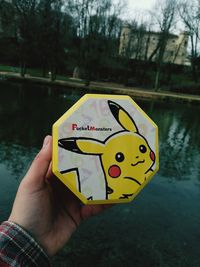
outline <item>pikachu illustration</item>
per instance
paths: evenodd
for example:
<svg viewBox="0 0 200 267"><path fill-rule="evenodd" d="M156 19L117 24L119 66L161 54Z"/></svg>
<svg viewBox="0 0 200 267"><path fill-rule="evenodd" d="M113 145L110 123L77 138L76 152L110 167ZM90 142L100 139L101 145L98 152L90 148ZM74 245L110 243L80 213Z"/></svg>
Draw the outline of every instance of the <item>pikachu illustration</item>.
<svg viewBox="0 0 200 267"><path fill-rule="evenodd" d="M110 200L117 199L130 199L143 187L151 173L153 173L153 165L155 164L156 158L154 151L152 150L145 137L140 133L134 120L123 107L114 101L108 100L107 102L110 111L119 125L121 126L123 130L110 135L103 141L92 138L84 137L79 137L63 138L58 140L58 146L61 148L74 153L85 155L91 155L98 157L104 174L105 181L106 199ZM81 185L79 190L81 191Z"/></svg>

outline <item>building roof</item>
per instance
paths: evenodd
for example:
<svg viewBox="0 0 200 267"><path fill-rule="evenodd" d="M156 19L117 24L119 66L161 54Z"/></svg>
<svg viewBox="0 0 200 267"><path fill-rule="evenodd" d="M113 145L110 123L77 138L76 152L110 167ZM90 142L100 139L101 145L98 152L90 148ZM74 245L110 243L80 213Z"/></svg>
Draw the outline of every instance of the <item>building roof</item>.
<svg viewBox="0 0 200 267"><path fill-rule="evenodd" d="M154 35L160 35L161 33L162 32L150 31L145 31L145 33L148 33ZM179 36L175 34L171 33L169 33L169 38L178 38ZM129 28L131 31L131 27L132 28L130 24L124 24L124 28ZM188 32L183 32L184 34L188 34ZM135 31L137 31L136 29Z"/></svg>

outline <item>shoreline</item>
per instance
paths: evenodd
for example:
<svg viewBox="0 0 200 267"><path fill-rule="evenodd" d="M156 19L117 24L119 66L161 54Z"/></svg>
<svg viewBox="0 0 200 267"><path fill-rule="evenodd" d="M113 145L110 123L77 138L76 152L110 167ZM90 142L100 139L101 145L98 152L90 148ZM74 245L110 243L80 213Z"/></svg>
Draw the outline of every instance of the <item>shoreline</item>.
<svg viewBox="0 0 200 267"><path fill-rule="evenodd" d="M69 81L57 80L53 81L53 82L46 78L31 76L27 74L26 77L21 77L18 73L0 72L0 80L5 81L28 83L30 82L42 85L48 85L53 87L57 86L61 87L66 90L68 88L75 88L85 90L92 90L98 93L103 93L126 94L137 98L144 99L152 99L164 101L189 102L187 103L200 103L200 96L196 95L181 94L173 93L166 91L158 91L156 92L152 90L139 88L135 87L126 87L118 84L99 82L91 82L89 86L86 86L80 81L73 79Z"/></svg>

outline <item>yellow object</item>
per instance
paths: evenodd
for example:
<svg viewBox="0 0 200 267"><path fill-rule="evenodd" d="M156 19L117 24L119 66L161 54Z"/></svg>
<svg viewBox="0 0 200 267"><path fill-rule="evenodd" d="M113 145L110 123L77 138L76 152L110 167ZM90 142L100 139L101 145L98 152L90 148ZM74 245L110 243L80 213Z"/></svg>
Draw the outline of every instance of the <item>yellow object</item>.
<svg viewBox="0 0 200 267"><path fill-rule="evenodd" d="M103 204L128 202L132 200L150 180L157 171L159 167L158 142L158 128L154 123L129 96L86 94L53 125L53 161L52 168L55 175L85 204Z"/></svg>

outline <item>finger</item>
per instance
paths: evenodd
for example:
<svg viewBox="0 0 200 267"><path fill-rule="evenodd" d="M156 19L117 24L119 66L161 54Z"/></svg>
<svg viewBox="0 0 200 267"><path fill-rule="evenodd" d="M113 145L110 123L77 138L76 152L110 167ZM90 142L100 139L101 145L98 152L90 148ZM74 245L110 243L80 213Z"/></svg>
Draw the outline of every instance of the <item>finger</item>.
<svg viewBox="0 0 200 267"><path fill-rule="evenodd" d="M48 180L51 179L52 175L53 177L54 175L52 171L52 162L50 162L46 176L47 181Z"/></svg>
<svg viewBox="0 0 200 267"><path fill-rule="evenodd" d="M113 204L106 204L104 205L87 205L82 207L81 212L81 216L82 220L84 220L90 218L92 216L96 215L100 213L106 209L107 209L113 206Z"/></svg>
<svg viewBox="0 0 200 267"><path fill-rule="evenodd" d="M42 149L40 151L35 158L30 167L24 179L30 182L31 183L35 183L39 185L37 186L41 186L41 184L45 182L45 178L49 168L52 156L52 137L50 136L46 136L44 140Z"/></svg>

